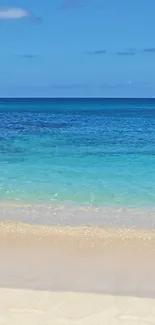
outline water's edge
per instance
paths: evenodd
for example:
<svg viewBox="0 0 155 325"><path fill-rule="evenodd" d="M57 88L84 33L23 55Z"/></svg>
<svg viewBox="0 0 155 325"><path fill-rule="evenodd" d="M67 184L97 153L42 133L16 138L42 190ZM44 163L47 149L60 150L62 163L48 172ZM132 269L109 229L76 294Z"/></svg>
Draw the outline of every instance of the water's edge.
<svg viewBox="0 0 155 325"><path fill-rule="evenodd" d="M92 206L66 205L58 205L23 203L4 202L0 202L0 220L3 221L22 222L32 224L48 225L75 226L80 226L84 225L89 226L110 227L141 228L146 228L151 229L155 228L155 209L151 208L150 209L146 208L141 209L139 208L111 207Z"/></svg>

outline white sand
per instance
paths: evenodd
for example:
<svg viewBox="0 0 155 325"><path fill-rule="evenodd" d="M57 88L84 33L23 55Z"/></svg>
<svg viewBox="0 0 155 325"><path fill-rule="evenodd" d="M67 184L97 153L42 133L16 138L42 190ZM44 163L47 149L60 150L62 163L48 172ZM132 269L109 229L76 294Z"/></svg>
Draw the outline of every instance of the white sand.
<svg viewBox="0 0 155 325"><path fill-rule="evenodd" d="M91 294L73 293L55 293L44 291L34 291L7 289L0 289L0 325L47 325L68 325L72 324L77 325L132 325L144 325L155 324L155 300L138 298L118 297Z"/></svg>

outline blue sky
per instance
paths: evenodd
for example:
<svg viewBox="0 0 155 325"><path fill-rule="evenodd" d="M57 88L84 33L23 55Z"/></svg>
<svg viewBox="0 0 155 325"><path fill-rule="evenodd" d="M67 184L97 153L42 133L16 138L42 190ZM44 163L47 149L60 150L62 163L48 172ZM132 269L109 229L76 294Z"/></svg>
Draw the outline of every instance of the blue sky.
<svg viewBox="0 0 155 325"><path fill-rule="evenodd" d="M155 0L149 0L36 0L16 0L4 1L0 5L0 26L1 40L0 63L0 96L41 96L68 97L76 96L123 97L155 97L155 12Z"/></svg>

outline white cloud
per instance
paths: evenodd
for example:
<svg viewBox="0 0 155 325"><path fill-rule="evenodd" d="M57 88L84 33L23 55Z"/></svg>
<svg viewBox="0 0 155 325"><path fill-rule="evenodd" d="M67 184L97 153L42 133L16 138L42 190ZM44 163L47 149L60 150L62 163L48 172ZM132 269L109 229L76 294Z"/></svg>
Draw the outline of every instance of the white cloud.
<svg viewBox="0 0 155 325"><path fill-rule="evenodd" d="M0 8L0 20L17 19L22 19L26 17L30 16L30 13L27 11L21 8L15 8L9 7L7 8Z"/></svg>

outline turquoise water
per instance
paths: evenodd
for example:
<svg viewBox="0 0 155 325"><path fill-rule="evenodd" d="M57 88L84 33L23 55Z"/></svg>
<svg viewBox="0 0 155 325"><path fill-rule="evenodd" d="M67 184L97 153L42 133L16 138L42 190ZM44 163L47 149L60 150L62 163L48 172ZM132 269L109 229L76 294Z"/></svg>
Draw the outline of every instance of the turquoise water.
<svg viewBox="0 0 155 325"><path fill-rule="evenodd" d="M122 100L118 99L65 99L7 100L0 100L0 201L40 202L53 203L67 203L124 206L155 206L155 100L151 99Z"/></svg>

